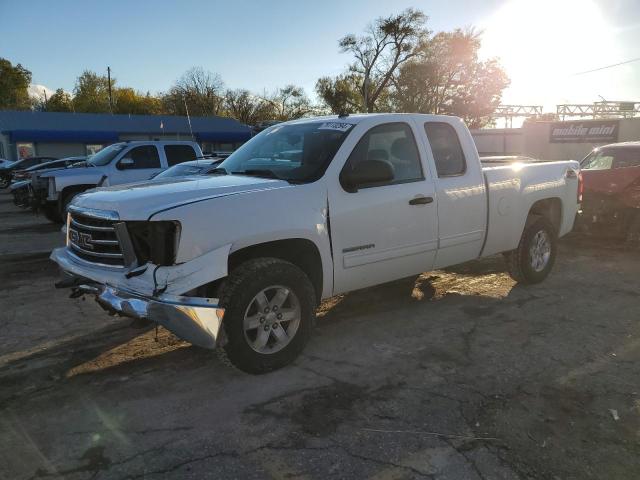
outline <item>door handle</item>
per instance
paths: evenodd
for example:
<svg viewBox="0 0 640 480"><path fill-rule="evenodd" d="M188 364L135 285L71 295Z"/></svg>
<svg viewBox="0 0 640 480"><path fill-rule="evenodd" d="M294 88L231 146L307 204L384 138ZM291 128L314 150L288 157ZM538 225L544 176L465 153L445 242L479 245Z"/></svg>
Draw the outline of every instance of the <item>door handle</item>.
<svg viewBox="0 0 640 480"><path fill-rule="evenodd" d="M409 205L424 205L429 204L433 202L433 198L431 197L420 196L414 198L409 201Z"/></svg>

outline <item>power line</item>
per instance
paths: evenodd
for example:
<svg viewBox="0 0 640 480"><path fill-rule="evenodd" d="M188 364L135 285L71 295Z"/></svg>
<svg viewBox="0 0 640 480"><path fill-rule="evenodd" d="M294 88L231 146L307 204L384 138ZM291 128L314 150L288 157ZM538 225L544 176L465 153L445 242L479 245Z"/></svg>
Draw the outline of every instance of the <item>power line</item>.
<svg viewBox="0 0 640 480"><path fill-rule="evenodd" d="M636 58L625 61L610 65L590 70L575 73L570 76L574 76L586 74L594 72L599 71L618 66L638 61L640 61L640 57Z"/></svg>

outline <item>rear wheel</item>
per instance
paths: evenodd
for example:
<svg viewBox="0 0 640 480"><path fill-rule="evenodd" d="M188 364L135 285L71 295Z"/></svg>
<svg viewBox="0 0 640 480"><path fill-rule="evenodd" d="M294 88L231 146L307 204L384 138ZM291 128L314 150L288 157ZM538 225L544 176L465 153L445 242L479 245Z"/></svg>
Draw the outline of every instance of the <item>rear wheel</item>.
<svg viewBox="0 0 640 480"><path fill-rule="evenodd" d="M8 187L10 183L10 177L6 176L0 176L0 189L3 189Z"/></svg>
<svg viewBox="0 0 640 480"><path fill-rule="evenodd" d="M221 289L220 302L225 309L223 327L227 343L218 351L223 360L248 373L261 374L280 368L292 362L300 353L311 335L314 321L315 297L314 288L305 273L293 264L276 258L261 258L247 261L231 272Z"/></svg>
<svg viewBox="0 0 640 480"><path fill-rule="evenodd" d="M534 284L543 281L548 275L553 267L557 251L557 233L549 220L543 217L538 217L526 225L517 249L504 254L510 276L519 283L526 284Z"/></svg>

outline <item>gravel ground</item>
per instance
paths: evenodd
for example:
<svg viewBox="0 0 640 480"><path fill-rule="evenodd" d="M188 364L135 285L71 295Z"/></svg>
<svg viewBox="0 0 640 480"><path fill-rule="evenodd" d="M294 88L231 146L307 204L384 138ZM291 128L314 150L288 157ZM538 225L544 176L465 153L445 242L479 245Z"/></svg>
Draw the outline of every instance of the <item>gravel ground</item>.
<svg viewBox="0 0 640 480"><path fill-rule="evenodd" d="M640 477L640 287L640 252L628 251L610 242L576 237L562 240L557 266L547 281L535 287L517 287L507 275L501 256L330 299L320 307L317 332L301 357L291 366L264 376L249 376L221 365L213 353L190 346L161 330L131 328L129 321L106 315L91 300L70 299L52 286L58 273L47 257L51 248L63 240L58 228L10 205L8 195L0 195L0 408L0 479L46 478L97 479L144 478L234 478L511 479L631 479Z"/></svg>

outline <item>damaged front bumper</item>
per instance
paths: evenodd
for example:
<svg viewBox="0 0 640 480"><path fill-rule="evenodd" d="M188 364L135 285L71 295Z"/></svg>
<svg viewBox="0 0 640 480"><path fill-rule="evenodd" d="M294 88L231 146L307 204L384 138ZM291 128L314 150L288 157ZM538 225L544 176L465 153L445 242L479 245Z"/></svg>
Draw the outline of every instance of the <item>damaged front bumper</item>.
<svg viewBox="0 0 640 480"><path fill-rule="evenodd" d="M64 279L55 285L59 288L72 288L75 294L80 295L86 294L95 296L97 303L105 310L111 314L116 314L134 319L150 320L162 326L180 338L197 346L210 349L215 348L220 334L224 313L224 309L219 307L216 299L162 294L155 296L142 294L119 287L115 287L95 282L68 272L63 271Z"/></svg>

